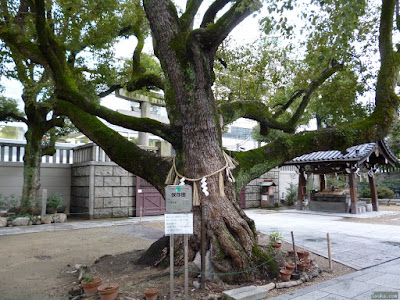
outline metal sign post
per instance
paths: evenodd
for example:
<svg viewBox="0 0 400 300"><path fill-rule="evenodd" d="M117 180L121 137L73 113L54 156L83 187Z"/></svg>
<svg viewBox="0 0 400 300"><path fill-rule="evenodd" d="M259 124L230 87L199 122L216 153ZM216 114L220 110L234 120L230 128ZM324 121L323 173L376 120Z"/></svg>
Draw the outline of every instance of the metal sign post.
<svg viewBox="0 0 400 300"><path fill-rule="evenodd" d="M174 298L174 236L172 233L170 236L170 299L173 300Z"/></svg>
<svg viewBox="0 0 400 300"><path fill-rule="evenodd" d="M174 186L167 186L165 190L166 208L167 213L165 215L165 234L170 236L170 299L174 299L174 234L184 234L184 261L185 289L185 299L189 300L188 289L188 235L193 233L193 213L191 213L192 207L192 187L184 185L182 186L172 185Z"/></svg>
<svg viewBox="0 0 400 300"><path fill-rule="evenodd" d="M184 270L185 282L184 286L185 294L185 300L187 300L189 299L188 292L188 236L186 233L184 236Z"/></svg>

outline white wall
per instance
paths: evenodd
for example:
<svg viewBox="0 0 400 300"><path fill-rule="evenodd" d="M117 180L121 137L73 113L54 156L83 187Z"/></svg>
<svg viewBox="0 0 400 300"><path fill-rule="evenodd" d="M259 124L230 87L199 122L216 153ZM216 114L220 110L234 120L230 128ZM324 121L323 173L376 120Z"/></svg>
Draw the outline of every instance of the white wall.
<svg viewBox="0 0 400 300"><path fill-rule="evenodd" d="M63 205L69 208L71 195L71 165L67 164L54 164L42 163L41 170L41 183L40 196L43 189L47 189L48 196L58 193L63 196ZM9 196L14 195L18 197L22 196L23 176L23 162L5 162L7 163L0 162L0 194L3 196Z"/></svg>

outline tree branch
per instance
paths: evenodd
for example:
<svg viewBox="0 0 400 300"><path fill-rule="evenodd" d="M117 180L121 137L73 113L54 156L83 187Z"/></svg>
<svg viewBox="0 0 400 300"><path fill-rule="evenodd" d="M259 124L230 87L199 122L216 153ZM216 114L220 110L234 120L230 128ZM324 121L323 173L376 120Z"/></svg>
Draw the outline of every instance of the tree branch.
<svg viewBox="0 0 400 300"><path fill-rule="evenodd" d="M60 128L64 127L65 123L65 118L63 117L53 117L51 120L47 121L46 120L45 130L46 132L55 127L60 127Z"/></svg>
<svg viewBox="0 0 400 300"><path fill-rule="evenodd" d="M237 0L227 12L220 18L219 18L215 24L207 26L206 29L207 29L205 34L202 34L203 38L203 43L206 48L211 49L216 49L223 41L234 28L248 16L262 7L261 2L258 0L253 1L251 4L245 0ZM223 0L216 2L224 2Z"/></svg>
<svg viewBox="0 0 400 300"><path fill-rule="evenodd" d="M311 83L308 89L306 90L302 100L296 111L291 118L284 126L285 127L289 128L291 127L293 132L294 132L296 124L304 112L310 100L312 95L316 89L322 85L327 79L337 72L343 69L344 66L342 64L338 64L333 67L328 69L325 69L319 77ZM276 117L274 114L274 118Z"/></svg>
<svg viewBox="0 0 400 300"><path fill-rule="evenodd" d="M11 112L6 112L0 111L0 121L4 121L6 122L11 121L24 122L26 125L27 123L27 119L22 116L18 114Z"/></svg>
<svg viewBox="0 0 400 300"><path fill-rule="evenodd" d="M241 117L248 118L260 122L265 130L268 126L268 128L281 130L290 133L295 133L296 125L308 104L314 91L327 79L332 75L343 68L343 65L336 65L336 66L326 70L315 80L312 82L307 90L297 92L284 106L285 110L300 94L305 94L298 108L289 121L285 122L280 122L277 117L282 113L279 110L274 116L269 112L269 108L264 103L257 101L241 101L229 103L223 103L219 105L219 109L224 118L224 123L228 124Z"/></svg>
<svg viewBox="0 0 400 300"><path fill-rule="evenodd" d="M225 5L229 3L231 1L229 0L216 0L210 5L203 17L203 19L200 27L203 28L207 27L209 24L213 24L214 22L214 20L218 12L225 7Z"/></svg>
<svg viewBox="0 0 400 300"><path fill-rule="evenodd" d="M275 112L274 117L279 117L283 112L287 110L294 101L306 92L305 90L299 90L295 91L290 99L280 108Z"/></svg>
<svg viewBox="0 0 400 300"><path fill-rule="evenodd" d="M165 179L171 167L171 161L166 160L154 154L141 149L133 143L129 141L118 133L105 125L96 117L91 115L80 109L76 106L68 102L60 100L58 106L59 111L68 116L77 128L103 149L112 160L116 163L132 173L137 175L145 179L153 185L161 192L165 186ZM124 149L124 155L121 155L121 149Z"/></svg>
<svg viewBox="0 0 400 300"><path fill-rule="evenodd" d="M136 78L124 84L116 84L110 87L105 91L102 92L97 95L101 98L102 98L121 88L125 87L129 92L132 92L144 88L148 89L157 88L164 90L164 79L159 76L156 74L150 73L146 73L148 74L144 74L136 76Z"/></svg>
<svg viewBox="0 0 400 300"><path fill-rule="evenodd" d="M148 132L160 137L169 142L175 147L181 147L181 139L180 132L172 128L168 125L152 119L146 118L141 118L125 115L107 108L99 104L86 99L78 93L73 91L70 91L64 94L56 90L57 98L68 102L75 105L89 114L100 117L113 124L129 129L144 132ZM57 113L61 114L58 110L58 105L57 108Z"/></svg>
<svg viewBox="0 0 400 300"><path fill-rule="evenodd" d="M192 29L193 27L194 18L199 8L203 1L204 0L187 0L185 13L181 16L180 20L182 25L180 27L185 28Z"/></svg>
<svg viewBox="0 0 400 300"><path fill-rule="evenodd" d="M8 24L5 22L0 22L0 39L4 41L7 44L5 45L14 47L14 51L17 49L21 56L29 58L33 62L41 65L45 68L48 67L47 61L44 58L40 50L37 45L29 40L21 29L13 24Z"/></svg>

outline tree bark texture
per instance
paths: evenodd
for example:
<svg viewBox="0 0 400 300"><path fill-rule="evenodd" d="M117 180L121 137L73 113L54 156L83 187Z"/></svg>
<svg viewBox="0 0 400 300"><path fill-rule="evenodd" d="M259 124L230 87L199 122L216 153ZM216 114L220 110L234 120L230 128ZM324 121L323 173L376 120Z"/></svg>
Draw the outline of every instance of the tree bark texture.
<svg viewBox="0 0 400 300"><path fill-rule="evenodd" d="M24 162L23 187L20 210L21 215L26 213L33 214L38 208L38 201L40 185L40 179L41 151L41 142L43 134L41 134L41 130L38 134L33 127L29 127L25 135L27 143L25 149L25 153L23 158Z"/></svg>
<svg viewBox="0 0 400 300"><path fill-rule="evenodd" d="M183 147L177 150L177 164L181 174L188 178L199 178L211 174L225 165L221 141L221 133L217 109L211 88L212 82L212 71L215 49L207 49L196 37L186 37L187 33L180 31L177 20L173 18L174 13L169 13L168 1L144 1L145 8L152 30L160 60L169 80L170 93L166 95L167 110L177 109L178 113L172 114L171 124L181 128L182 132ZM251 278L251 272L237 275L231 272L247 270L255 265L254 250L257 246L257 240L254 225L251 220L247 218L237 203L234 186L226 180L224 194L219 189L219 174L207 177L208 197L199 189L200 200L207 208L207 250L211 251L211 260L216 272L229 273L223 277L227 280L238 281ZM195 218L194 235L190 240L191 258L200 250L200 234L201 212L197 207L194 211ZM201 185L197 182L197 188Z"/></svg>

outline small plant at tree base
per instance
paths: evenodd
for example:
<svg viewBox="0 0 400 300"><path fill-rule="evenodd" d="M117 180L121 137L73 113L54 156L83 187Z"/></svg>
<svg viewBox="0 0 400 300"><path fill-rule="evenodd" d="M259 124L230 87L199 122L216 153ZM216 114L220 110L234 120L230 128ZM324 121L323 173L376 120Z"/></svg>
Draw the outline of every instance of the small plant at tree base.
<svg viewBox="0 0 400 300"><path fill-rule="evenodd" d="M63 199L61 194L55 194L49 197L48 196L47 202L47 206L46 206L48 209L57 210L61 208L62 208L63 203Z"/></svg>
<svg viewBox="0 0 400 300"><path fill-rule="evenodd" d="M89 283L93 281L93 277L89 275L85 275L84 277L83 275L82 282Z"/></svg>
<svg viewBox="0 0 400 300"><path fill-rule="evenodd" d="M283 237L281 233L276 231L274 232L273 232L269 234L269 238L272 244L273 243L279 243L282 239Z"/></svg>

